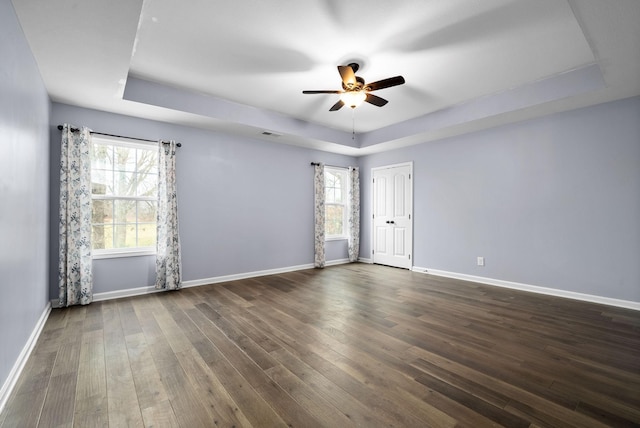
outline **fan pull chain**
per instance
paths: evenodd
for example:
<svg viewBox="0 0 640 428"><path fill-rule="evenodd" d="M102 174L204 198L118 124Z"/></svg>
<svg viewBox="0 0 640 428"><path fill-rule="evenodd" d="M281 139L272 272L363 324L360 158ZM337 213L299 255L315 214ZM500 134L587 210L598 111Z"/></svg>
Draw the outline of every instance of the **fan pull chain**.
<svg viewBox="0 0 640 428"><path fill-rule="evenodd" d="M352 140L355 141L355 109L352 108Z"/></svg>

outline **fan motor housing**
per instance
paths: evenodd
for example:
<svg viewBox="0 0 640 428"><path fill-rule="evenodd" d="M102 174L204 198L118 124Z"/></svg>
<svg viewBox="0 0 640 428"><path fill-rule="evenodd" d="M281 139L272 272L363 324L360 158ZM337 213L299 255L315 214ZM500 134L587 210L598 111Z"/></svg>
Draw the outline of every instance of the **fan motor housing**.
<svg viewBox="0 0 640 428"><path fill-rule="evenodd" d="M355 84L351 85L345 85L344 81L343 83L342 81L342 86L345 91L358 91L362 90L365 86L365 80L359 76L355 76L356 82Z"/></svg>

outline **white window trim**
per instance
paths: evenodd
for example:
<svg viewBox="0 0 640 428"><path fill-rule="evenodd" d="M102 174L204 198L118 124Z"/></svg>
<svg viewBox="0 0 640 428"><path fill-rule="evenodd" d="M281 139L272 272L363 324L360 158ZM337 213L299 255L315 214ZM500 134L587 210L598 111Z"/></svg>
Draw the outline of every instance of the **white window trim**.
<svg viewBox="0 0 640 428"><path fill-rule="evenodd" d="M156 256L156 247L138 247L126 249L127 248L117 249L110 249L106 250L102 249L92 250L92 259L105 259L126 257L143 256Z"/></svg>
<svg viewBox="0 0 640 428"><path fill-rule="evenodd" d="M329 235L325 234L325 241L329 241L348 240L348 223L348 212L350 208L349 203L349 193L348 178L349 180L348 168L339 167L331 166L325 166L325 172L330 171L338 172L344 175L345 180L344 181L343 197L347 199L343 204L327 203L325 198L325 205L340 205L344 206L343 223L343 234L337 235Z"/></svg>
<svg viewBox="0 0 640 428"><path fill-rule="evenodd" d="M156 247L134 247L132 248L96 249L92 249L92 259L96 260L101 259L122 258L126 257L147 256L156 256ZM92 143L103 144L147 150L157 148L156 143L133 140L127 139L126 137L98 136L92 136ZM149 200L153 201L158 199L151 197L118 197L103 195L92 195L92 200L113 200L117 199L144 200Z"/></svg>

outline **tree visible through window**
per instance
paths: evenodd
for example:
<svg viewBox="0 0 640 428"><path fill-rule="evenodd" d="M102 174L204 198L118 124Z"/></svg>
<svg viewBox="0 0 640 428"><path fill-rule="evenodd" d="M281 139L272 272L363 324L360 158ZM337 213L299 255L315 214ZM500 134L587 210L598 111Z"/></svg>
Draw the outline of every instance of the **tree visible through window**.
<svg viewBox="0 0 640 428"><path fill-rule="evenodd" d="M156 217L158 184L157 180L158 168L157 148L153 145L101 138L94 136L92 140L92 248L96 254L113 252L156 249Z"/></svg>
<svg viewBox="0 0 640 428"><path fill-rule="evenodd" d="M346 238L347 214L347 170L339 168L325 167L325 236L327 239Z"/></svg>

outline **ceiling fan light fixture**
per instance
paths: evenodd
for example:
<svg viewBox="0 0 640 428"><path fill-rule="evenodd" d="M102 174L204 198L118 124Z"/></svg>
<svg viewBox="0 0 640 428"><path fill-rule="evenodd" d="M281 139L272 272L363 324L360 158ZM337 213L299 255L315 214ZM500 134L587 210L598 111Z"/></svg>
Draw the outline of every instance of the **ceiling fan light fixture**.
<svg viewBox="0 0 640 428"><path fill-rule="evenodd" d="M340 100L331 107L328 111L337 111L346 105L354 109L364 102L380 107L386 105L388 101L371 93L373 91L387 88L404 84L406 80L401 76L392 77L366 84L363 78L355 75L355 71L359 68L357 64L352 63L346 66L338 65L338 71L341 77L342 90L302 90L303 94L340 94Z"/></svg>
<svg viewBox="0 0 640 428"><path fill-rule="evenodd" d="M341 94L340 98L344 104L352 108L352 109L358 107L366 99L366 95L365 91L359 90L357 91L348 91Z"/></svg>

